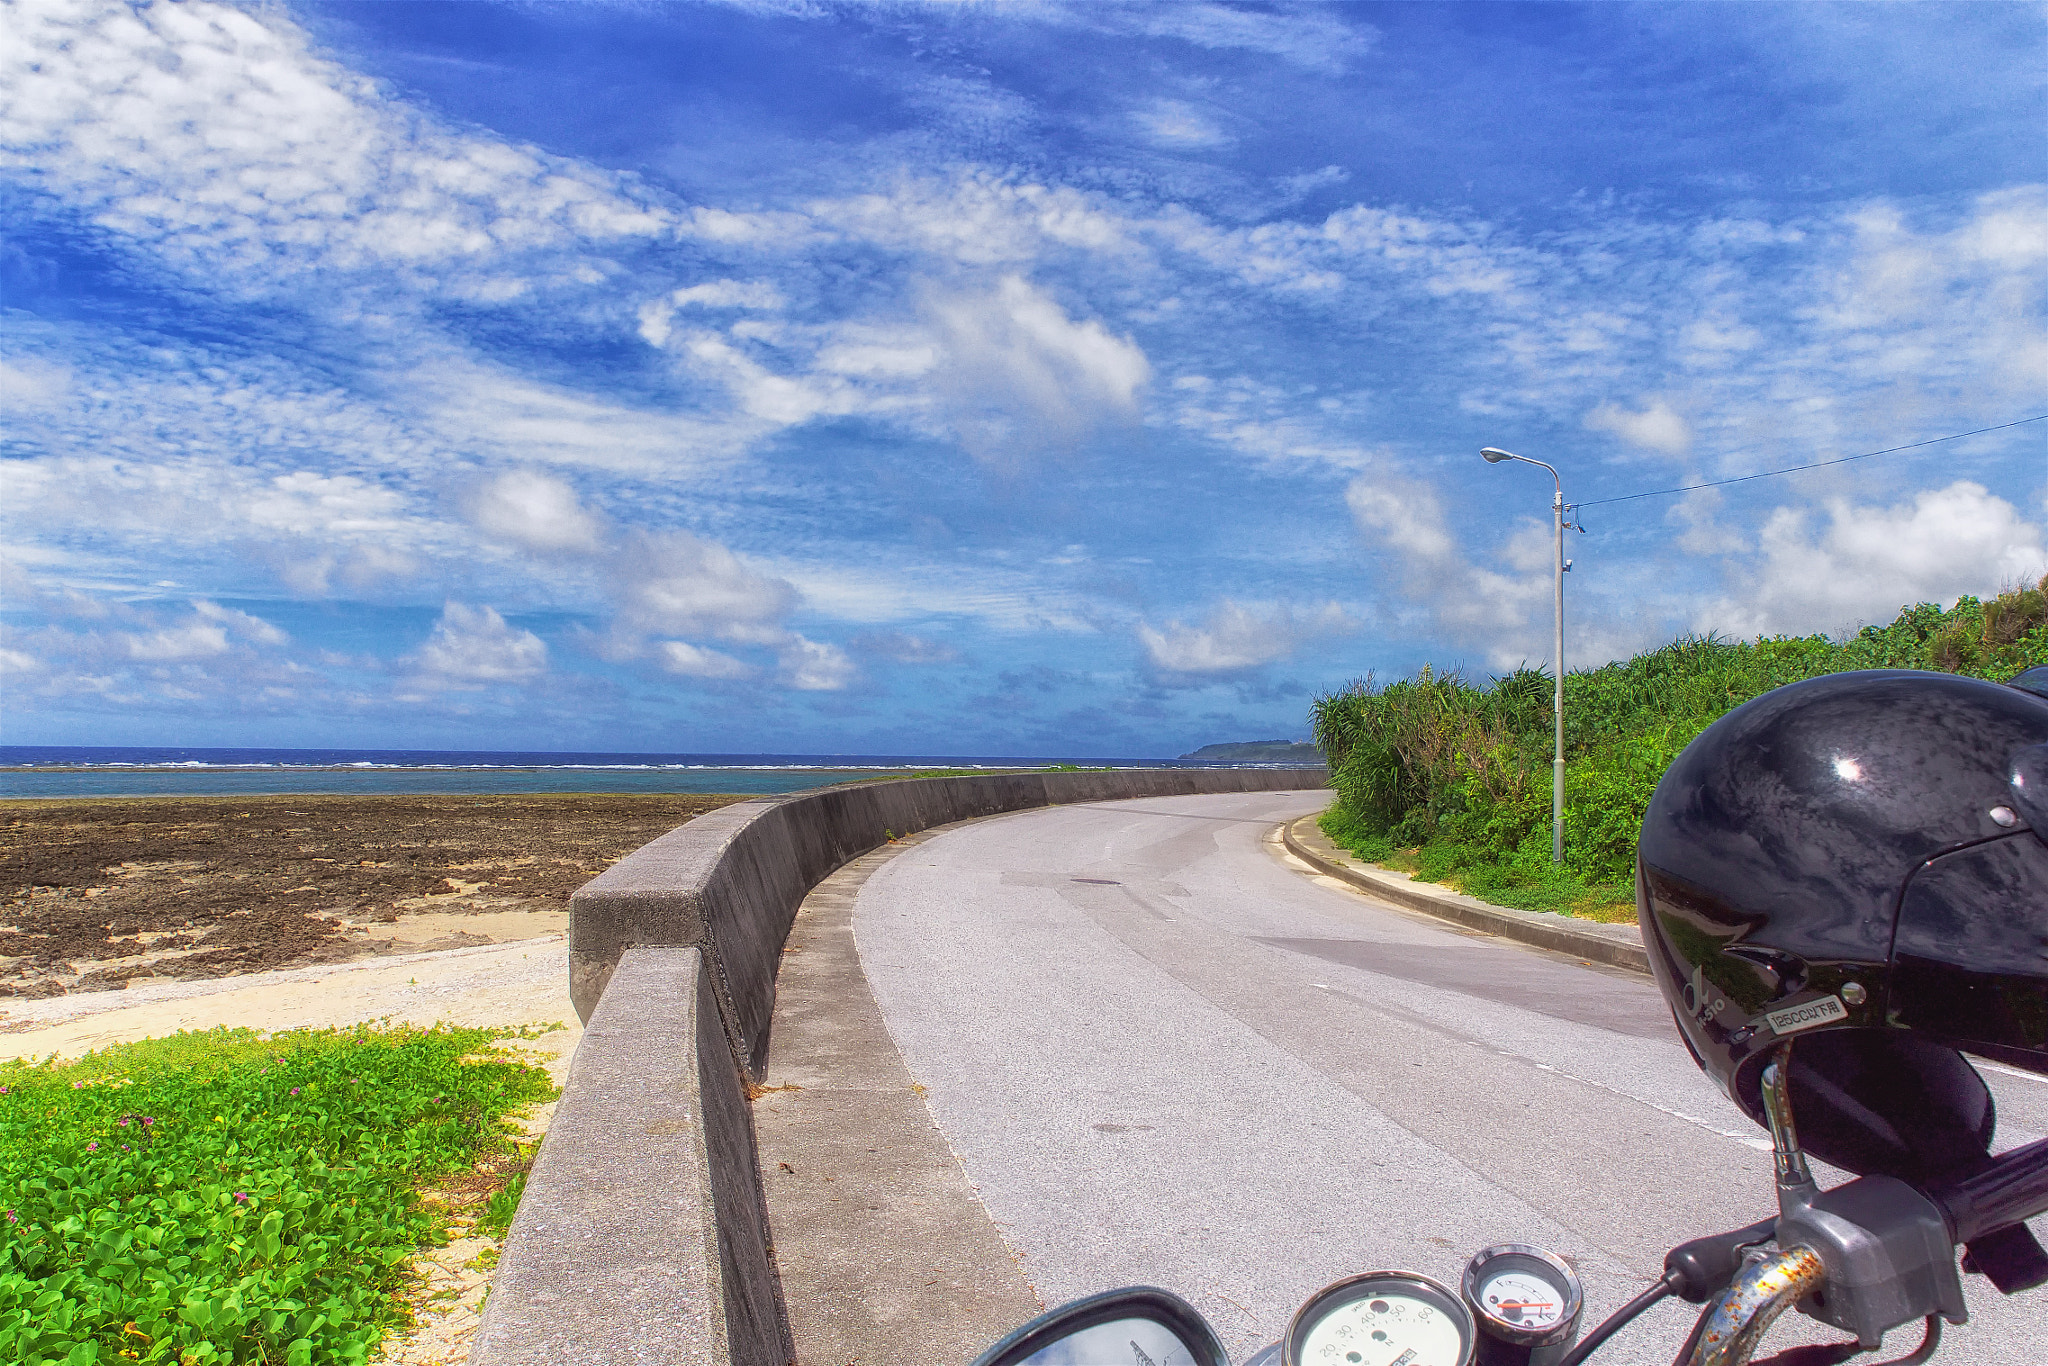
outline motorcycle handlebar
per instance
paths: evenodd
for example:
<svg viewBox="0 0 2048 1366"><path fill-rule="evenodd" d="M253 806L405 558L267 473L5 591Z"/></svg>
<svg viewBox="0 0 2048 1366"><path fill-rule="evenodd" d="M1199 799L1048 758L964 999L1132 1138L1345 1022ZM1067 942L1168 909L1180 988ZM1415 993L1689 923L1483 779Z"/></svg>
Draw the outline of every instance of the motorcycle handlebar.
<svg viewBox="0 0 2048 1366"><path fill-rule="evenodd" d="M1984 1172L1928 1194L1949 1224L1954 1243L1967 1243L1981 1236L2048 1212L2048 1138L1999 1156Z"/></svg>

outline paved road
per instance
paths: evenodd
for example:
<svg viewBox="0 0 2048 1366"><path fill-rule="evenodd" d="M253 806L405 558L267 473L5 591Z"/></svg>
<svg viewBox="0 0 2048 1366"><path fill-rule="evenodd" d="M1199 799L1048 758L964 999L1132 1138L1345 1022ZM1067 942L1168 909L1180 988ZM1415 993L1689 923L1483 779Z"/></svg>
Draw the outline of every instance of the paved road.
<svg viewBox="0 0 2048 1366"><path fill-rule="evenodd" d="M1119 1284L1150 1281L1185 1293L1213 1320L1237 1362L1265 1363L1294 1306L1320 1285L1356 1270L1404 1266L1453 1283L1469 1253L1492 1242L1531 1241L1575 1260L1588 1286L1590 1323L1650 1282L1672 1243L1762 1217L1771 1207L1768 1143L1697 1072L1648 980L1469 934L1381 904L1305 870L1271 842L1279 822L1319 808L1327 792L1137 800L1018 813L945 833L887 863L861 889L853 917L862 964L893 1038L987 1209L1048 1304ZM1951 1332L1939 1361L2030 1366L2048 1359L2048 1291L2005 1301L1971 1277L1972 1324ZM2048 1133L2048 1085L2016 1073L1991 1077L2004 1117L2002 1148ZM1595 1358L1605 1366L1669 1362L1690 1316L1665 1307ZM1832 1337L1791 1315L1778 1343Z"/></svg>

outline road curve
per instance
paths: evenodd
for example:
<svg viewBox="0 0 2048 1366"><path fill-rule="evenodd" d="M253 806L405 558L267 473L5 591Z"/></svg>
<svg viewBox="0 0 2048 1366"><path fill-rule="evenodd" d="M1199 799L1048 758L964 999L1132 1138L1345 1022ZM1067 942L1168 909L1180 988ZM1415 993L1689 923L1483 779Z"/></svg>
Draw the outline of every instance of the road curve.
<svg viewBox="0 0 2048 1366"><path fill-rule="evenodd" d="M1328 802L1327 791L1149 799L1021 812L944 832L880 866L860 890L852 918L861 963L890 1034L986 1208L1047 1304L1129 1282L1161 1284L1187 1295L1216 1325L1236 1362L1266 1364L1293 1308L1318 1286L1357 1270L1408 1267L1453 1283L1469 1253L1494 1242L1534 1242L1573 1259L1587 1284L1589 1325L1650 1282L1674 1242L1761 1218L1772 1208L1768 1142L1700 1076L1648 980L1469 933L1380 903L1307 869L1277 846L1277 826ZM2004 1300L1974 1276L1966 1282L1974 1321L1949 1333L1938 1361L2028 1366L2048 1359L2048 1291ZM1675 1351L1691 1316L1667 1305L1595 1357L1602 1366L1662 1366ZM2000 1148L2048 1133L2048 1085L2019 1073L1990 1075L2003 1118ZM1789 1314L1773 1342L1830 1340L1836 1334Z"/></svg>

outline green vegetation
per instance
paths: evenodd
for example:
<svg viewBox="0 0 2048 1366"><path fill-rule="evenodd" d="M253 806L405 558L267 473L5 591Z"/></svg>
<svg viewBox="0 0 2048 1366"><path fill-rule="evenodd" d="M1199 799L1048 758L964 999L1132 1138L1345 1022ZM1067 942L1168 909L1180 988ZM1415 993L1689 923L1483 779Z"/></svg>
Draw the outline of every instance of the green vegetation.
<svg viewBox="0 0 2048 1366"><path fill-rule="evenodd" d="M1324 757L1313 743L1305 741L1270 740L1266 741L1220 743L1205 745L1195 751L1179 756L1182 760L1205 760L1225 762L1295 763L1311 766L1321 765Z"/></svg>
<svg viewBox="0 0 2048 1366"><path fill-rule="evenodd" d="M1337 801L1321 822L1326 834L1357 854L1505 905L1613 920L1632 919L1633 842L1649 797L1668 765L1694 736L1733 707L1782 684L1833 672L1874 668L1932 669L2002 680L2048 661L2048 577L1985 602L1965 596L1949 611L1924 603L1842 641L1816 636L1737 641L1691 636L1627 661L1566 675L1565 864L1550 863L1552 683L1546 672L1525 668L1482 685L1425 667L1418 676L1382 687L1367 679L1316 700L1311 714L1317 742L1329 758Z"/></svg>
<svg viewBox="0 0 2048 1366"><path fill-rule="evenodd" d="M512 1110L554 1094L545 1074L490 1048L508 1030L363 1028L265 1036L246 1030L186 1034L112 1048L72 1063L0 1063L0 1067L0 1360L35 1366L84 1366L88 1363L354 1363L366 1360L384 1333L406 1315L393 1296L418 1248L446 1237L443 1214L421 1196L423 1184L510 1149L505 1118ZM508 1221L514 1194L488 1202L485 1223Z"/></svg>

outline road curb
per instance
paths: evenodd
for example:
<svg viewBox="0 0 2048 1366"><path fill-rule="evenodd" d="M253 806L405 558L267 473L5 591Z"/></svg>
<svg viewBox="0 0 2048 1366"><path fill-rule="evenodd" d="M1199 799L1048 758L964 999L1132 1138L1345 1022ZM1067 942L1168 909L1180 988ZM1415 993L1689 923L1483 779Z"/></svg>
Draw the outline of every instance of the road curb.
<svg viewBox="0 0 2048 1366"><path fill-rule="evenodd" d="M1391 903L1504 938L1649 975L1649 962L1636 927L1598 925L1544 912L1530 912L1495 906L1468 896L1416 882L1402 874L1368 865L1335 845L1317 826L1319 815L1308 815L1281 827L1284 847L1314 868Z"/></svg>

